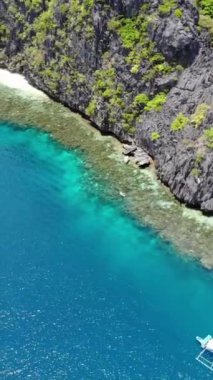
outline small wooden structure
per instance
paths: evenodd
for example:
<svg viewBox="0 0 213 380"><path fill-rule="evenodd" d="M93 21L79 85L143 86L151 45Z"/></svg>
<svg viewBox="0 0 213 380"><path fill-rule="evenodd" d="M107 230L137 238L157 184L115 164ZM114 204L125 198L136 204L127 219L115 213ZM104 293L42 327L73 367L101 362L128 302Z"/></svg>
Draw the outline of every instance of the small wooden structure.
<svg viewBox="0 0 213 380"><path fill-rule="evenodd" d="M196 338L197 341L201 344L202 350L196 358L197 361L204 366L210 370L213 371L213 339L211 335L208 335L203 339L198 336Z"/></svg>

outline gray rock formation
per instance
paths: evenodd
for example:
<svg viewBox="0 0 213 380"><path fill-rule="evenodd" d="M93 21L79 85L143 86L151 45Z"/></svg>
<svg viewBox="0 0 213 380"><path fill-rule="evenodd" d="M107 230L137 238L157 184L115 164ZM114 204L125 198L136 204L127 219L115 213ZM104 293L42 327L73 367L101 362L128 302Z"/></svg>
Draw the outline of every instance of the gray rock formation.
<svg viewBox="0 0 213 380"><path fill-rule="evenodd" d="M213 68L211 62L213 62L213 54L212 50L202 49L193 64L183 72L178 83L169 93L166 104L161 112L155 113L144 114L137 126L137 144L145 146L155 159L159 177L164 183L168 185L177 198L191 206L199 208L208 213L212 213L213 189L213 149L208 149L203 138L206 129L213 125ZM171 131L171 123L180 112L186 115L191 115L195 114L198 107L205 104L209 106L206 117L201 124L196 128L189 122L183 130L175 131ZM150 136L151 132L156 130L156 127L162 138L154 142L150 142Z"/></svg>

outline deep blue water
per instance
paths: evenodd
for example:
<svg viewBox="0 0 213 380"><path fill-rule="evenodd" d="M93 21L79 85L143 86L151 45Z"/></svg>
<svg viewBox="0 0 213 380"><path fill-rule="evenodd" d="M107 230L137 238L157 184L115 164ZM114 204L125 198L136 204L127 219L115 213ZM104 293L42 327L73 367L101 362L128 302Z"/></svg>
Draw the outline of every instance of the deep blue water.
<svg viewBox="0 0 213 380"><path fill-rule="evenodd" d="M196 264L176 254L169 244L163 241L150 229L139 227L117 207L100 198L90 182L90 176L84 166L84 159L78 153L64 150L45 134L34 130L19 130L2 124L0 130L0 327L0 379L83 380L124 380L207 379L213 376L194 360L199 348L194 339L196 334L203 335L213 332L213 275Z"/></svg>

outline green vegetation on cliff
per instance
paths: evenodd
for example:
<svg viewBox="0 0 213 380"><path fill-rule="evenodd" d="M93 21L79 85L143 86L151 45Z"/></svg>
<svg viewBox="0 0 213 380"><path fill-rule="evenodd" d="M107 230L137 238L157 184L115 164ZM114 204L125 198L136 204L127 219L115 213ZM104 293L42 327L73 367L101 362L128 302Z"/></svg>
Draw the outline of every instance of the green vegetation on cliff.
<svg viewBox="0 0 213 380"><path fill-rule="evenodd" d="M203 14L211 17L212 19L213 17L213 0L198 0L197 2L199 7L201 8Z"/></svg>
<svg viewBox="0 0 213 380"><path fill-rule="evenodd" d="M185 128L185 127L189 122L190 121L188 117L186 117L183 113L179 113L175 119L173 121L171 125L171 130L174 131L179 131Z"/></svg>
<svg viewBox="0 0 213 380"><path fill-rule="evenodd" d="M205 129L204 135L207 142L207 146L212 149L213 149L213 127L210 128L209 127L206 131Z"/></svg>
<svg viewBox="0 0 213 380"><path fill-rule="evenodd" d="M193 125L197 128L200 127L205 120L207 115L207 113L210 108L210 106L204 103L197 105L195 112L191 117L191 121Z"/></svg>
<svg viewBox="0 0 213 380"><path fill-rule="evenodd" d="M200 10L200 18L199 23L200 27L208 30L213 40L213 0L197 0L197 4Z"/></svg>
<svg viewBox="0 0 213 380"><path fill-rule="evenodd" d="M0 46L1 48L1 44L2 44L6 42L9 36L9 30L6 24L2 22L0 22Z"/></svg>

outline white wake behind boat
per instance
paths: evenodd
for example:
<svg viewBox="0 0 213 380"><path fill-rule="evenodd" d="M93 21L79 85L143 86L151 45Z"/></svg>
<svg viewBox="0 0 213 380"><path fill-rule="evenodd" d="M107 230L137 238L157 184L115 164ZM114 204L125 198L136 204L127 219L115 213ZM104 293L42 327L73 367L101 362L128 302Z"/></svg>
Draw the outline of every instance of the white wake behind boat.
<svg viewBox="0 0 213 380"><path fill-rule="evenodd" d="M196 339L200 344L202 348L202 350L196 358L196 360L206 367L212 371L213 371L213 337L210 335L209 335L204 338L197 336Z"/></svg>

